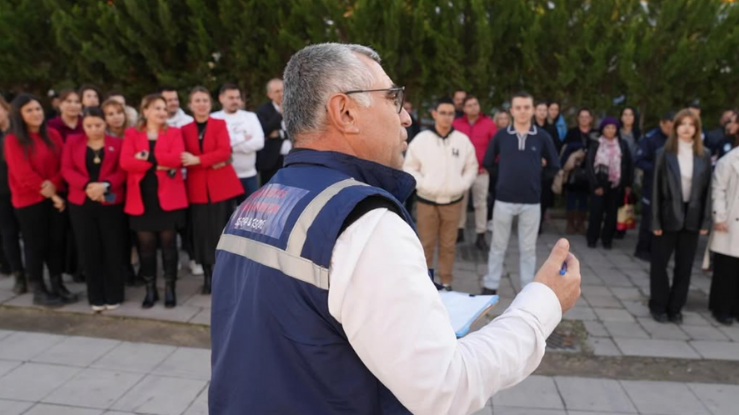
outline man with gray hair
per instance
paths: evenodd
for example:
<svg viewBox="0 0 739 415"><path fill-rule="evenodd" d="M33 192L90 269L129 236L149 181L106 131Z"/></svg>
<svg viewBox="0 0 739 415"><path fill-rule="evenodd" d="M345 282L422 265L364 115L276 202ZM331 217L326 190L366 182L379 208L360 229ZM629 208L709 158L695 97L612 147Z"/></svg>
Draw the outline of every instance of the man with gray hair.
<svg viewBox="0 0 739 415"><path fill-rule="evenodd" d="M532 283L525 288L502 316L476 332L458 340L439 294L430 277L412 219L401 203L416 186L413 177L401 171L410 116L402 107L404 88L395 85L383 70L377 52L360 45L320 44L306 47L292 56L286 68L283 110L287 131L296 146L272 180L249 198L235 211L219 242L213 282L212 325L212 380L209 391L209 414L216 415L279 413L323 414L336 413L365 414L465 414L481 409L493 393L518 383L535 370L543 357L546 339L579 296L580 270L566 240L560 240ZM568 271L559 274L564 262Z"/></svg>

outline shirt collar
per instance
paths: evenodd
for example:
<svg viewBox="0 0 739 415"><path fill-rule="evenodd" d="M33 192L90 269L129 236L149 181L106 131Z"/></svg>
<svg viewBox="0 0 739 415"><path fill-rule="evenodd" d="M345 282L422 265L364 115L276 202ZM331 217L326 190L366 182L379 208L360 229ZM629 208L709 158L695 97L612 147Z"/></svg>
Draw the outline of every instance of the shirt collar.
<svg viewBox="0 0 739 415"><path fill-rule="evenodd" d="M530 135L536 135L538 131L536 126L532 122L531 129L525 134ZM513 135L518 135L517 131L513 128L513 124L512 124L507 127L507 133Z"/></svg>
<svg viewBox="0 0 739 415"><path fill-rule="evenodd" d="M450 131L445 135L443 136L437 131L436 126L434 126L433 131L438 137L442 139L446 139L455 131L454 127L451 127Z"/></svg>

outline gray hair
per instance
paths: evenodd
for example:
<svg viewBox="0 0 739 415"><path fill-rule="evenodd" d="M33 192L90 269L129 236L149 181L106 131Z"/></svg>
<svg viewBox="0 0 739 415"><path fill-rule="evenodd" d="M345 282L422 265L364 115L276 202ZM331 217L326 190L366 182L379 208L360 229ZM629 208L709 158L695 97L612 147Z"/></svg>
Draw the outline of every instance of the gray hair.
<svg viewBox="0 0 739 415"><path fill-rule="evenodd" d="M377 52L368 47L354 44L324 43L305 47L293 55L287 65L284 74L283 116L289 136L294 138L300 134L323 131L326 117L326 106L328 99L332 94L354 90L369 89L375 80L367 66L356 54L361 54L379 63L382 62ZM359 94L351 96L363 107L370 106L370 97L366 94Z"/></svg>

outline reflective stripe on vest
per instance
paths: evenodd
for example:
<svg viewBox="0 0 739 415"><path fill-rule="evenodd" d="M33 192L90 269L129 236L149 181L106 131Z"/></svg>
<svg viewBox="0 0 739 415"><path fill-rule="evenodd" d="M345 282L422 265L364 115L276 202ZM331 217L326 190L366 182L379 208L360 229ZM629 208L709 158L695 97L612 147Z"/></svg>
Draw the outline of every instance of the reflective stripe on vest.
<svg viewBox="0 0 739 415"><path fill-rule="evenodd" d="M312 285L321 289L328 290L330 284L329 280L328 269L318 265L300 256L307 237L307 233L320 212L341 190L353 186L368 186L351 178L333 184L324 190L312 200L301 214L290 233L286 250L271 245L234 234L222 234L218 244L217 249L241 256L264 266L281 271L288 276Z"/></svg>

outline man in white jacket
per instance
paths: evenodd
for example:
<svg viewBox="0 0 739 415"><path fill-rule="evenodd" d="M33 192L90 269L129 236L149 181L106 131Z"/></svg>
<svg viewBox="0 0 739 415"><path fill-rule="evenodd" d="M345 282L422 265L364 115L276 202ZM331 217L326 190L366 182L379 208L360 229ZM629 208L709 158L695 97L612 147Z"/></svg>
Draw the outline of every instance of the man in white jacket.
<svg viewBox="0 0 739 415"><path fill-rule="evenodd" d="M160 89L160 93L165 100L167 108L168 117L166 122L168 126L173 127L180 128L194 121L192 116L188 115L182 110L179 99L177 90L172 87L166 86L161 88Z"/></svg>
<svg viewBox="0 0 739 415"><path fill-rule="evenodd" d="M451 99L445 99L438 102L432 113L435 123L434 129L420 132L409 146L403 168L407 172L414 176L417 182L416 188L418 205L417 210L417 224L419 236L423 246L428 267L432 268L437 241L439 246L439 272L441 284L450 291L453 278L452 269L454 260L457 235L457 226L460 220L462 200L477 176L478 166L474 148L469 137L453 128L455 108Z"/></svg>
<svg viewBox="0 0 739 415"><path fill-rule="evenodd" d="M233 165L244 189L245 193L242 197L242 201L258 189L258 185L256 165L256 152L264 148L265 140L263 130L256 114L242 109L243 103L239 87L234 84L227 83L222 86L219 95L219 100L222 106L222 110L211 114L211 117L225 120L230 137Z"/></svg>

